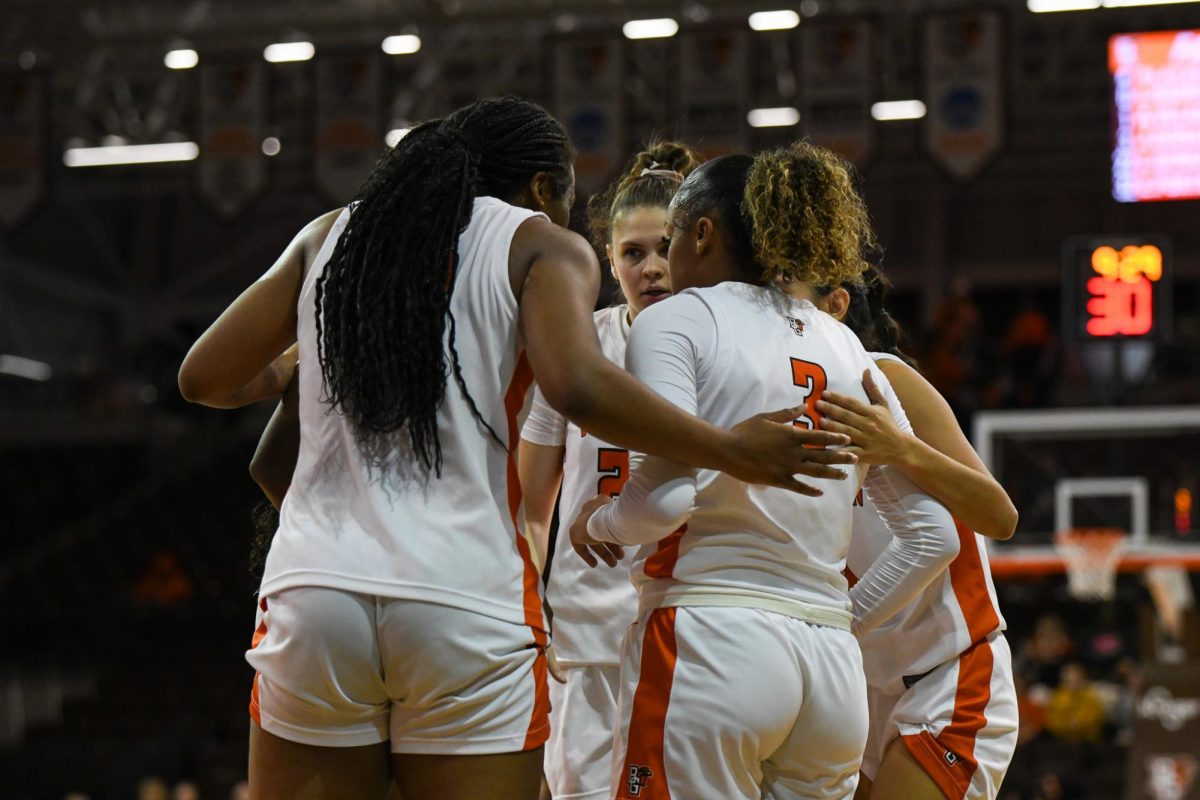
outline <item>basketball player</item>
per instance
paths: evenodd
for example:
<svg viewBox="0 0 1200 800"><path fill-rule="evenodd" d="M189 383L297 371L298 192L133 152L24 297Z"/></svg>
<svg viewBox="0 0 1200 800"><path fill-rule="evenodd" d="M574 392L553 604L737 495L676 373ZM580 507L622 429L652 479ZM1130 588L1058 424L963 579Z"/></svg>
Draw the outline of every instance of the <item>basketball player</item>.
<svg viewBox="0 0 1200 800"><path fill-rule="evenodd" d="M545 767L548 786L555 800L609 797L612 732L615 727L621 638L637 614L636 594L629 578L629 557L604 570L592 570L568 544L564 533L584 502L599 493L616 496L628 475L628 453L575 425L553 410L535 389L533 405L522 431L518 463L528 528L542 557L547 553L551 519L559 487L563 487L560 510L563 536L558 537L545 594L554 614L554 650L566 684L550 683L551 735L547 743ZM626 302L597 312L593 318L604 355L623 368L629 326L645 308L670 296L664 233L667 207L684 177L699 163L699 157L683 144L667 142L651 144L636 156L623 176L588 204L594 244L605 249L611 272Z"/></svg>
<svg viewBox="0 0 1200 800"><path fill-rule="evenodd" d="M1016 523L1016 509L965 439L947 403L899 350L900 329L885 308L888 285L882 273L874 268L865 284L818 290L817 305L853 329L909 412L911 431L896 425L883 396L868 374L865 379L872 406L846 395L827 393L817 405L823 416L821 427L850 435L866 463L891 464L947 506L958 521L959 555L919 596L879 627L859 626L858 633L867 678L870 731L857 798L861 800L995 800L1016 746L1017 707L1010 655L983 542L967 519L997 538L1010 538ZM891 536L868 497L854 508L854 526L847 567L852 575L862 575L887 549Z"/></svg>
<svg viewBox="0 0 1200 800"><path fill-rule="evenodd" d="M613 759L616 798L851 798L867 733L866 696L843 570L850 536L850 507L864 474L858 467L848 482L828 485L820 498L805 498L653 457L635 457L629 480L616 501L602 496L588 502L570 530L575 547L642 545L633 563L641 614L624 641L619 716ZM683 183L669 210L669 268L676 296L641 313L630 334L626 359L628 369L673 402L720 425L754 410L803 396L806 408L795 424L814 428L821 418L814 403L824 390L864 397L860 375L874 366L852 332L806 301L791 299L772 284L779 275L790 275L798 286L857 280L866 267L861 254L872 238L865 209L842 163L828 151L803 143L757 156L726 156L701 166ZM912 544L913 563L930 573L942 570L957 550L944 510L892 468L872 469L865 487L894 525L900 518L912 527L894 533ZM868 597L867 614L891 598L883 591ZM863 581L882 589L890 577L874 572Z"/></svg>
<svg viewBox="0 0 1200 800"><path fill-rule="evenodd" d="M257 671L251 703L250 786L254 798L380 798L392 773L406 798L536 798L548 730L542 604L528 546L515 524L521 501L514 460L519 412L535 373L548 402L586 429L611 441L803 492L818 492L794 476L842 476L833 465L854 462L852 454L805 447L849 441L840 434L795 432L776 422L792 412L760 416L727 430L682 413L604 358L591 320L599 280L595 255L583 239L564 230L573 196L572 152L561 125L532 102L503 98L478 102L415 128L377 165L350 208L325 215L305 227L266 275L245 291L195 344L180 369L180 391L189 400L226 408L280 392L272 361L298 340L299 376L300 451L260 590L259 621L248 659Z"/></svg>

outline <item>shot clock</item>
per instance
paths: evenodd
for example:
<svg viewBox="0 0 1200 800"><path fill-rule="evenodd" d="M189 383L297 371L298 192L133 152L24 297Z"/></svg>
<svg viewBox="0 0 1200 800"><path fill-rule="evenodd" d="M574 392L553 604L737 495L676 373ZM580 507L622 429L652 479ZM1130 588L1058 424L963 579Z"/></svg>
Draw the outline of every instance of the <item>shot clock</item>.
<svg viewBox="0 0 1200 800"><path fill-rule="evenodd" d="M1063 256L1064 330L1070 330L1077 341L1163 340L1169 336L1171 325L1171 286L1172 270L1170 244L1162 237L1074 237L1065 242Z"/></svg>

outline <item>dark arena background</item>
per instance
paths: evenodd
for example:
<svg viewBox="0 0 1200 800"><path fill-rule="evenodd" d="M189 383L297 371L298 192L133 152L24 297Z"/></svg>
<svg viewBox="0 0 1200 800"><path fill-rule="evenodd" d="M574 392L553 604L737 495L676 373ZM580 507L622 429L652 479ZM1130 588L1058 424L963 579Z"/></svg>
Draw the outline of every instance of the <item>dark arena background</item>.
<svg viewBox="0 0 1200 800"><path fill-rule="evenodd" d="M805 0L801 3L493 0L2 0L0 33L0 797L9 800L230 800L245 797L250 671L242 656L252 636L257 578L249 561L259 494L246 469L272 404L226 413L181 400L175 376L189 345L310 219L349 200L381 154L413 124L482 97L512 93L540 102L565 123L577 150L579 230L584 202L652 135L677 136L711 154L762 149L804 137L843 153L857 166L909 346L1021 513L1017 535L990 554L1022 696L1020 744L1000 796L1007 799L1200 798L1200 634L1194 602L1200 558L1200 93L1200 4L1143 0Z"/></svg>

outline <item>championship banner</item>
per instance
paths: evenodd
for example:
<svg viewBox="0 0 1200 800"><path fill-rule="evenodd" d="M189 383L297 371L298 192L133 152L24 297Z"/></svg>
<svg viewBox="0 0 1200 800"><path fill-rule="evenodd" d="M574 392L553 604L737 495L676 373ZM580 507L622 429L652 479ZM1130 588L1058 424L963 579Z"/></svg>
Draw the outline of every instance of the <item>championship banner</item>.
<svg viewBox="0 0 1200 800"><path fill-rule="evenodd" d="M682 36L678 85L682 94L680 132L681 139L710 158L746 150L748 135L746 120L748 89L748 37L745 31L691 31Z"/></svg>
<svg viewBox="0 0 1200 800"><path fill-rule="evenodd" d="M924 128L925 144L934 160L956 177L965 180L978 174L1004 143L1002 21L996 12L971 12L927 17L924 24L925 51L924 76L925 97L928 105Z"/></svg>
<svg viewBox="0 0 1200 800"><path fill-rule="evenodd" d="M625 138L622 119L623 87L622 51L620 41L612 38L572 38L558 41L555 48L555 108L577 152L575 164L577 187L580 194L591 194L602 189L609 178L618 170L624 159L623 144Z"/></svg>
<svg viewBox="0 0 1200 800"><path fill-rule="evenodd" d="M377 162L384 149L384 141L380 123L380 87L381 63L373 56L323 58L317 64L317 120L315 162L317 184L336 205L345 205L352 199Z"/></svg>
<svg viewBox="0 0 1200 800"><path fill-rule="evenodd" d="M266 117L265 68L260 64L202 66L200 78L201 91L198 178L201 195L222 215L232 215L243 209L248 201L266 186L267 171L262 147Z"/></svg>
<svg viewBox="0 0 1200 800"><path fill-rule="evenodd" d="M1145 689L1135 703L1133 737L1130 749L1125 796L1128 800L1200 800L1200 663L1192 662L1176 665L1156 665L1146 669L1143 682Z"/></svg>
<svg viewBox="0 0 1200 800"><path fill-rule="evenodd" d="M0 73L0 224L12 226L25 217L41 197L44 187L45 167L42 156L41 143L46 134L44 83L37 73L27 72Z"/></svg>
<svg viewBox="0 0 1200 800"><path fill-rule="evenodd" d="M874 129L871 111L874 78L873 53L874 32L869 22L862 19L830 22L807 22L800 27L801 99L800 124L803 134L815 144L831 149L860 167L870 157L875 145Z"/></svg>

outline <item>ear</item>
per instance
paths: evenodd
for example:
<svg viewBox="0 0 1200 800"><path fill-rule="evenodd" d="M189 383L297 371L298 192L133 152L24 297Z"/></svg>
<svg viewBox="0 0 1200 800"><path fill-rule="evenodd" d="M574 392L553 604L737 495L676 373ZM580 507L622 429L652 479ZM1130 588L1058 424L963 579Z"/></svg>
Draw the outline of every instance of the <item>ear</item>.
<svg viewBox="0 0 1200 800"><path fill-rule="evenodd" d="M715 236L716 232L715 225L712 219L707 217L701 216L697 221L695 225L695 237L694 241L697 254L702 255L715 246Z"/></svg>
<svg viewBox="0 0 1200 800"><path fill-rule="evenodd" d="M608 262L610 266L610 272L614 280L619 280L615 263L613 249L611 243L605 245Z"/></svg>
<svg viewBox="0 0 1200 800"><path fill-rule="evenodd" d="M826 312L839 321L843 320L848 312L851 300L849 292L844 288L839 286L830 293L826 298Z"/></svg>
<svg viewBox="0 0 1200 800"><path fill-rule="evenodd" d="M543 212L554 201L553 182L548 172L537 172L531 177L529 185L529 192L533 207Z"/></svg>

